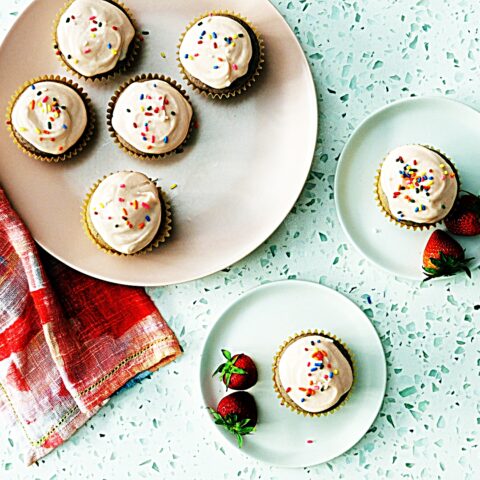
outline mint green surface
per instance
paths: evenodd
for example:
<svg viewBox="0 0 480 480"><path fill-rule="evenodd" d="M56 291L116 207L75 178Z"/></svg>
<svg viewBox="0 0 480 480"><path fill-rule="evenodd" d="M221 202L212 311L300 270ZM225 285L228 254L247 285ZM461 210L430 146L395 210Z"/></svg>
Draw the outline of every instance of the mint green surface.
<svg viewBox="0 0 480 480"><path fill-rule="evenodd" d="M0 479L170 479L345 479L477 479L480 472L480 420L479 273L476 269L470 282L463 276L429 285L419 286L397 279L367 263L347 242L334 211L333 186L337 159L348 136L364 117L388 102L413 95L446 95L480 109L480 91L478 29L480 22L480 6L469 0L365 0L361 1L279 0L274 1L298 37L311 64L319 99L319 137L312 173L293 212L266 244L227 271L184 285L148 290L185 347L185 356L156 375L117 397L68 442L37 465L26 469L10 432L0 431ZM340 458L316 467L292 470L273 468L224 449L200 420L202 406L196 383L200 349L207 329L231 300L258 284L285 278L299 278L317 282L339 290L363 309L381 336L387 359L388 379L386 398L379 417L360 443ZM28 0L1 0L0 29L2 37Z"/></svg>

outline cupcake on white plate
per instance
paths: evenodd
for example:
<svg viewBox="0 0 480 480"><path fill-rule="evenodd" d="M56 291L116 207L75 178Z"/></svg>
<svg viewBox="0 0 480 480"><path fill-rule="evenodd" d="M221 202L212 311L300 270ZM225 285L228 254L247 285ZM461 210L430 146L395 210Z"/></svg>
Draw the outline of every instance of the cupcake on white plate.
<svg viewBox="0 0 480 480"><path fill-rule="evenodd" d="M389 152L382 163L380 169L377 173L375 189L378 204L387 217L397 225L415 229L428 229L442 221L451 211L456 201L460 189L458 173L452 161L444 154L432 147L420 145L405 145L396 148Z"/></svg>

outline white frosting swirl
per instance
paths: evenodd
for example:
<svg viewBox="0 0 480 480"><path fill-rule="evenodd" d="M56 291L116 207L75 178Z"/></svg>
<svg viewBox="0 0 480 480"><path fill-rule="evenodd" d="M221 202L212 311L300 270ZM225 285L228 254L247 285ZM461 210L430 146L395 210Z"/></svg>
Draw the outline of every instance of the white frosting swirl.
<svg viewBox="0 0 480 480"><path fill-rule="evenodd" d="M243 76L247 73L252 54L252 44L247 30L239 23L230 17L219 15L211 15L201 19L186 32L181 44L179 53L181 63L187 72L208 86L217 89L228 87L237 79Z"/></svg>
<svg viewBox="0 0 480 480"><path fill-rule="evenodd" d="M452 208L456 199L458 190L458 184L456 176L448 162L437 153L421 145L405 145L392 150L387 156L381 168L380 181L381 188L387 199L389 208L392 215L397 217L399 221L409 221L417 223L434 223L444 218Z"/></svg>
<svg viewBox="0 0 480 480"><path fill-rule="evenodd" d="M87 113L85 105L79 93L65 84L55 81L41 81L27 87L16 100L12 110L11 119L12 124L18 134L37 149L48 154L59 155L64 153L79 140L85 130L87 123Z"/></svg>
<svg viewBox="0 0 480 480"><path fill-rule="evenodd" d="M134 27L125 13L115 5L105 0L75 0L62 14L58 24L56 34L58 49L62 54L64 61L73 69L86 77L90 77L113 70L118 62L125 59L129 46L135 35Z"/></svg>
<svg viewBox="0 0 480 480"><path fill-rule="evenodd" d="M185 139L188 133L193 112L190 104L181 93L167 82L160 80L150 80L131 83L121 94L115 104L112 119L112 125L117 134L136 149L147 154L159 154L169 152L177 148Z"/></svg>
<svg viewBox="0 0 480 480"><path fill-rule="evenodd" d="M88 214L93 226L104 242L116 251L127 254L131 254L139 251L148 245L154 238L160 226L162 217L161 203L156 185L142 173L125 171L121 171L109 176L98 185L90 199L88 207Z"/></svg>
<svg viewBox="0 0 480 480"><path fill-rule="evenodd" d="M299 338L286 347L281 356L278 366L278 375L283 388L294 403L307 412L316 413L323 412L336 404L344 394L350 390L353 382L353 374L350 364L332 340L321 335L308 335Z"/></svg>

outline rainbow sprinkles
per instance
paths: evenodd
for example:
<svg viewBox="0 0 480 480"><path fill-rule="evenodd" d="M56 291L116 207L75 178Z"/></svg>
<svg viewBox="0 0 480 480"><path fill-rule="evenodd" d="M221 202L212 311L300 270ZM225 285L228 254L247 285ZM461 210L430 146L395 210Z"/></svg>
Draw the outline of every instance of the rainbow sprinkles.
<svg viewBox="0 0 480 480"><path fill-rule="evenodd" d="M110 248L117 252L128 254L136 253L150 244L155 237L162 222L162 201L155 183L143 174L138 172L121 171L108 176L97 185L89 200L88 207L88 225L93 236L98 238L105 248Z"/></svg>
<svg viewBox="0 0 480 480"><path fill-rule="evenodd" d="M332 339L325 336L312 334L301 337L288 344L281 354L278 364L278 377L286 395L305 412L316 413L324 412L334 407L351 388L353 381L352 367L341 351Z"/></svg>
<svg viewBox="0 0 480 480"><path fill-rule="evenodd" d="M59 19L55 34L56 44L56 52L68 66L76 72L88 78L108 73L114 70L118 63L126 59L131 43L135 36L135 30L131 21L125 12L113 2L104 0L74 0L65 10Z"/></svg>
<svg viewBox="0 0 480 480"><path fill-rule="evenodd" d="M452 208L458 193L458 180L453 167L447 159L432 149L421 145L405 145L397 148L390 152L382 165L379 179L381 189L386 198L390 212L400 222L408 221L420 224L437 222L444 218Z"/></svg>
<svg viewBox="0 0 480 480"><path fill-rule="evenodd" d="M253 50L250 37L245 27L229 16L221 15L208 15L200 20L187 30L180 45L179 55L181 64L187 72L208 86L217 89L222 89L228 87L236 80L247 74Z"/></svg>
<svg viewBox="0 0 480 480"><path fill-rule="evenodd" d="M111 125L116 135L124 146L135 153L155 155L168 153L178 148L186 139L190 130L193 113L193 109L184 95L173 85L162 79L156 79L132 81L113 99L114 105L111 115Z"/></svg>
<svg viewBox="0 0 480 480"><path fill-rule="evenodd" d="M15 101L11 114L11 123L16 134L22 138L27 145L41 152L53 155L60 155L76 144L85 131L87 124L87 108L80 94L70 86L59 81L50 80L33 83L25 88Z"/></svg>

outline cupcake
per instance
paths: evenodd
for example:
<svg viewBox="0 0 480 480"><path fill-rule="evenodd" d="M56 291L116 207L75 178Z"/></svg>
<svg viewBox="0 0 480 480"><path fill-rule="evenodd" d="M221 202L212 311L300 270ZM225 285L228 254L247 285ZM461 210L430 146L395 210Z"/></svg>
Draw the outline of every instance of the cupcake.
<svg viewBox="0 0 480 480"><path fill-rule="evenodd" d="M273 375L274 387L283 405L298 413L311 416L319 416L331 412L345 402L353 386L353 363L352 356L344 345L333 336L323 332L309 331L294 336L284 343L275 357L273 367Z"/></svg>
<svg viewBox="0 0 480 480"><path fill-rule="evenodd" d="M242 93L251 84L259 73L263 59L263 43L253 28L240 16L223 12L202 16L188 26L186 32L181 36L178 54L179 65L187 81L197 90L213 97L221 98Z"/></svg>
<svg viewBox="0 0 480 480"><path fill-rule="evenodd" d="M419 145L404 145L393 150L386 156L376 180L377 197L379 204L388 217L400 225L410 227L423 229L431 227L444 219L454 206L459 190L459 181L457 172L451 161L444 155L431 147Z"/></svg>
<svg viewBox="0 0 480 480"><path fill-rule="evenodd" d="M23 85L13 96L7 112L8 125L15 143L28 155L46 161L59 161L64 160L78 153L90 138L93 130L94 119L90 104L90 100L79 86L64 78L51 76L40 79L35 79Z"/></svg>
<svg viewBox="0 0 480 480"><path fill-rule="evenodd" d="M110 133L114 140L122 146L124 150L140 159L159 158L178 150L180 146L184 144L191 131L193 110L185 93L176 82L164 76L149 74L132 79L120 87L111 99L107 113L107 121Z"/></svg>
<svg viewBox="0 0 480 480"><path fill-rule="evenodd" d="M92 79L99 78L105 78L114 73L126 69L135 55L138 45L135 39L135 28L128 12L123 6L111 0L74 0L68 3L57 19L54 32L54 45L56 53L68 69L79 76Z"/></svg>
<svg viewBox="0 0 480 480"><path fill-rule="evenodd" d="M127 171L122 171L110 175L95 184L88 195L84 203L83 214L84 224L91 239L101 248L110 253L118 253L128 255L148 251L162 242L169 236L170 224L170 211L169 206L164 199L161 191L154 182L142 173Z"/></svg>

